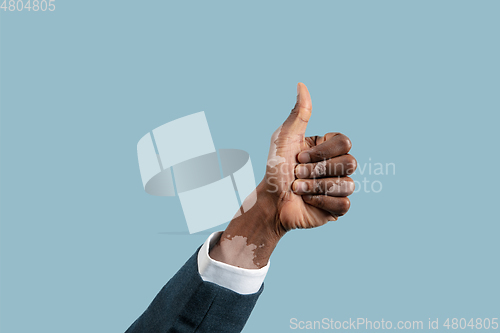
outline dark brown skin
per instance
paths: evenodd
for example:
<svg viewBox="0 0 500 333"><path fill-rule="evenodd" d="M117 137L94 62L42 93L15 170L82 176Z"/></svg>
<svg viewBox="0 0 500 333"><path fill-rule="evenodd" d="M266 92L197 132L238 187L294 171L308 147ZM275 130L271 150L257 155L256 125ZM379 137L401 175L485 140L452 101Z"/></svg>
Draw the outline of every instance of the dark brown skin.
<svg viewBox="0 0 500 333"><path fill-rule="evenodd" d="M232 220L217 243L210 251L210 256L214 259L228 264L245 268L260 268L266 265L279 240L289 231L294 229L319 227L347 213L350 207L350 200L346 197L354 192L354 182L347 176L356 170L356 159L347 153L351 150L351 142L345 135L338 133L329 133L323 136L305 137L305 132L312 110L312 104L309 92L304 84L299 83L297 87L297 103L286 121L272 136L271 145L265 177L257 187L257 201L251 209ZM245 238L247 245L231 241L237 235Z"/></svg>

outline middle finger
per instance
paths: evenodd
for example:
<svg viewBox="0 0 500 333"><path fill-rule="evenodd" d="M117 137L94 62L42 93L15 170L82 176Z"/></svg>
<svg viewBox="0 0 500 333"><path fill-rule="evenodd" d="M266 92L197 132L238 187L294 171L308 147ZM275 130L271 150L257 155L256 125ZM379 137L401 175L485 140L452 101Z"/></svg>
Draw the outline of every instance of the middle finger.
<svg viewBox="0 0 500 333"><path fill-rule="evenodd" d="M351 155L347 154L341 156L315 163L298 164L295 168L295 174L297 178L305 179L310 178L332 177L337 176L346 176L352 174L355 170L357 166L357 160Z"/></svg>

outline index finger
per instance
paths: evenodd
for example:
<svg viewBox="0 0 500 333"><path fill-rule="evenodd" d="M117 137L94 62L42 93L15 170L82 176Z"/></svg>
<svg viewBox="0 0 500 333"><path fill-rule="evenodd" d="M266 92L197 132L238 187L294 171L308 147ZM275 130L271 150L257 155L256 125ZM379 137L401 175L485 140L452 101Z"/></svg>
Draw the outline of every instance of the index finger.
<svg viewBox="0 0 500 333"><path fill-rule="evenodd" d="M315 141L321 143L307 150L303 151L299 154L297 158L298 162L303 163L319 162L328 159L346 154L349 152L352 146L351 142L348 137L340 133L329 133Z"/></svg>

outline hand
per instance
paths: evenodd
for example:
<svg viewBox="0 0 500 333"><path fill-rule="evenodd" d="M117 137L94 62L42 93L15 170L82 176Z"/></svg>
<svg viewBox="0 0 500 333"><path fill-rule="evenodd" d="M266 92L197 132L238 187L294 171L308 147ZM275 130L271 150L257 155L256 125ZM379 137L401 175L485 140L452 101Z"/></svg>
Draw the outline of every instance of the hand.
<svg viewBox="0 0 500 333"><path fill-rule="evenodd" d="M351 142L346 136L339 133L329 133L321 137L305 137L305 132L311 113L312 105L309 93L305 85L300 82L297 87L298 94L296 105L287 119L272 136L265 178L256 188L257 201L251 209L242 214L237 214L233 219L210 252L211 258L231 265L246 268L259 268L266 265L272 252L280 239L287 231L297 228L310 228L320 226L346 213L351 205L347 196L354 192L354 183L347 175L352 174L356 168L356 160L348 153L351 147Z"/></svg>
<svg viewBox="0 0 500 333"><path fill-rule="evenodd" d="M274 203L277 208L277 223L276 230L281 233L297 228L311 228L320 226L345 214L350 206L350 200L346 197L354 192L354 182L347 175L352 174L356 168L356 160L348 153L351 147L351 142L345 135L338 133L329 133L321 137L305 137L306 128L311 115L312 105L310 95L305 85L300 82L297 87L298 92L297 103L286 121L275 132L272 136L266 172L263 182L266 190L274 195Z"/></svg>

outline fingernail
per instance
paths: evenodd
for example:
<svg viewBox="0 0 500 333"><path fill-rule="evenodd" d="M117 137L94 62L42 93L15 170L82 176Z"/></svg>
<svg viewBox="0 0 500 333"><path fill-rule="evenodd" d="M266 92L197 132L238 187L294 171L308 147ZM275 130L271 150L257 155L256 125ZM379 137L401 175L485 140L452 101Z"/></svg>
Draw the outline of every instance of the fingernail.
<svg viewBox="0 0 500 333"><path fill-rule="evenodd" d="M309 153L303 152L298 155L298 161L301 163L309 163L311 160Z"/></svg>
<svg viewBox="0 0 500 333"><path fill-rule="evenodd" d="M302 196L303 200L308 201L312 200L312 195L304 195L306 196Z"/></svg>
<svg viewBox="0 0 500 333"><path fill-rule="evenodd" d="M303 165L298 165L296 168L296 177L299 178L305 178L309 177L309 171L307 167Z"/></svg>
<svg viewBox="0 0 500 333"><path fill-rule="evenodd" d="M308 191L308 186L307 182L303 181L295 181L294 184L294 192L298 192L307 193Z"/></svg>
<svg viewBox="0 0 500 333"><path fill-rule="evenodd" d="M300 100L300 93L299 84L297 84L297 99L296 97L298 103Z"/></svg>

